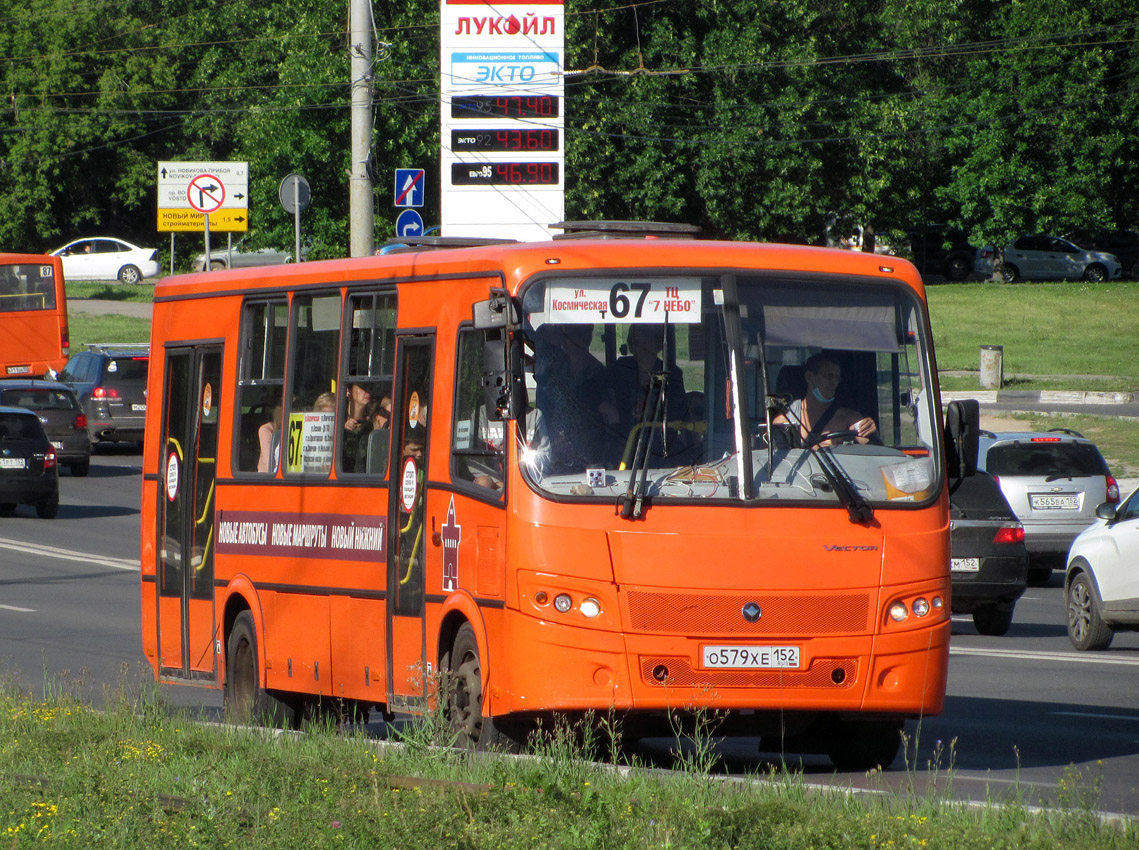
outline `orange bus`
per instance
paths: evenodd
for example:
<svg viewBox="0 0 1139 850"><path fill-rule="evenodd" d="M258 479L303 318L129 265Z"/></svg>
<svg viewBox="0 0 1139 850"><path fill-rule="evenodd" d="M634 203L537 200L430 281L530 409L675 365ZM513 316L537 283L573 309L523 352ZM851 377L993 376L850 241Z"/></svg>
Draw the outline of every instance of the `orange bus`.
<svg viewBox="0 0 1139 850"><path fill-rule="evenodd" d="M47 255L0 253L0 377L36 377L61 370L69 358L70 345L64 280L60 258Z"/></svg>
<svg viewBox="0 0 1139 850"><path fill-rule="evenodd" d="M169 277L155 287L142 500L142 633L145 654L159 680L221 688L233 717L289 722L321 702L385 712L424 712L441 700L460 742L473 747L515 746L543 715L616 711L628 737L648 735L696 708L723 712L721 732L759 736L773 749L816 748L844 768L892 762L904 721L943 709L950 629L947 472L971 475L977 430L975 405L952 406L944 429L921 278L907 261L839 250L697 240L685 228L619 223L566 224L568 238L532 243L427 238L382 256ZM823 407L809 392L842 374Z"/></svg>

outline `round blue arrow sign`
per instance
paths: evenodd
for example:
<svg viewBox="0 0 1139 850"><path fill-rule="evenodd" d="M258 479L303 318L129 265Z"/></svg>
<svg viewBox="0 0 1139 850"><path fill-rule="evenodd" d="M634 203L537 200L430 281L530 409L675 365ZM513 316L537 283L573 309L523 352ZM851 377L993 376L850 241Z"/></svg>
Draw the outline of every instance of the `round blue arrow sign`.
<svg viewBox="0 0 1139 850"><path fill-rule="evenodd" d="M422 236L424 229L422 218L416 209L404 209L397 218L396 225L397 237L415 237Z"/></svg>

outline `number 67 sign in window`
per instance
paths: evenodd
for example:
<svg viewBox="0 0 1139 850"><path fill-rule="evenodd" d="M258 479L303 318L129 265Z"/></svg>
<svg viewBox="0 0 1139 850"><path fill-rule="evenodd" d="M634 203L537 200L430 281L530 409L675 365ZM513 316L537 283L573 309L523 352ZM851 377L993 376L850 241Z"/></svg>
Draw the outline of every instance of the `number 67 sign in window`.
<svg viewBox="0 0 1139 850"><path fill-rule="evenodd" d="M561 280L547 288L546 310L549 321L560 323L663 323L667 317L669 322L691 323L700 322L701 302L701 285L699 279L670 278L666 281L647 279L631 278L624 281L600 283L592 280Z"/></svg>

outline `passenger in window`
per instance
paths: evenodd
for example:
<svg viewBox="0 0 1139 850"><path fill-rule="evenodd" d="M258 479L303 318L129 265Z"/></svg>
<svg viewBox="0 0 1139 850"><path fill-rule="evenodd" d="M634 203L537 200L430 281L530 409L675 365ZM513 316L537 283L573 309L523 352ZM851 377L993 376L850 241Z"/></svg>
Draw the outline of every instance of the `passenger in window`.
<svg viewBox="0 0 1139 850"><path fill-rule="evenodd" d="M798 423L801 440L817 445L833 445L831 440L816 442L818 437L825 433L850 430L857 432L856 443L868 444L877 431L876 422L870 417L864 417L856 410L841 406L836 399L837 389L842 379L841 366L837 357L826 352L821 352L809 357L804 366L804 377L807 386L804 398L792 400L789 416L781 414L773 419L774 423Z"/></svg>
<svg viewBox="0 0 1139 850"><path fill-rule="evenodd" d="M314 403L313 410L317 412L335 412L336 406L335 396L330 392L324 392L317 397Z"/></svg>
<svg viewBox="0 0 1139 850"><path fill-rule="evenodd" d="M629 434L641 422L650 399L650 391L654 376L666 371L660 358L664 344L665 326L660 324L634 324L629 327L627 342L628 355L619 358L610 371L611 379L618 405L620 433ZM682 372L674 362L667 370L664 388L666 406L664 412L666 421L684 420L687 406Z"/></svg>
<svg viewBox="0 0 1139 850"><path fill-rule="evenodd" d="M372 420L368 409L372 398L370 390L362 384L353 382L348 384L346 392L346 402L344 428L343 455L344 470L353 472L357 471L357 458L361 456L361 446L366 444L368 434L372 429Z"/></svg>
<svg viewBox="0 0 1139 850"><path fill-rule="evenodd" d="M279 403L273 408L272 417L258 428L258 436L259 452L256 470L263 473L276 472L279 461L279 445L278 424L283 410Z"/></svg>
<svg viewBox="0 0 1139 850"><path fill-rule="evenodd" d="M546 325L538 330L535 357L536 401L545 418L551 442L551 468L554 473L580 472L590 466L613 467L624 442L619 430L620 417L613 388L605 368L589 351L593 328L587 324Z"/></svg>

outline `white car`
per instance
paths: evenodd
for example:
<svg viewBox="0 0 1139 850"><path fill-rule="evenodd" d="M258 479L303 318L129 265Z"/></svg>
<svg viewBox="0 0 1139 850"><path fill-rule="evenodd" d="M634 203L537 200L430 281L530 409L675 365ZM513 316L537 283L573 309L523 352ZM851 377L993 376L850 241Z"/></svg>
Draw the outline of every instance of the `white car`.
<svg viewBox="0 0 1139 850"><path fill-rule="evenodd" d="M61 258L65 280L117 280L125 284L136 284L159 274L159 266L156 249L143 248L120 239L109 237L97 237L75 240L50 253Z"/></svg>
<svg viewBox="0 0 1139 850"><path fill-rule="evenodd" d="M1109 503L1101 504L1096 512L1098 521L1080 534L1070 547L1065 584L1068 634L1071 642L1079 650L1104 649L1111 643L1114 631L1139 631L1139 488L1120 506Z"/></svg>
<svg viewBox="0 0 1139 850"><path fill-rule="evenodd" d="M1004 248L1003 277L1008 284L1018 279L1035 280L1085 280L1091 282L1101 282L1121 279L1122 265L1114 254L1081 248L1063 238L1045 235L1023 235ZM986 246L977 252L974 272L987 277L991 277L996 259L996 252L993 246Z"/></svg>

